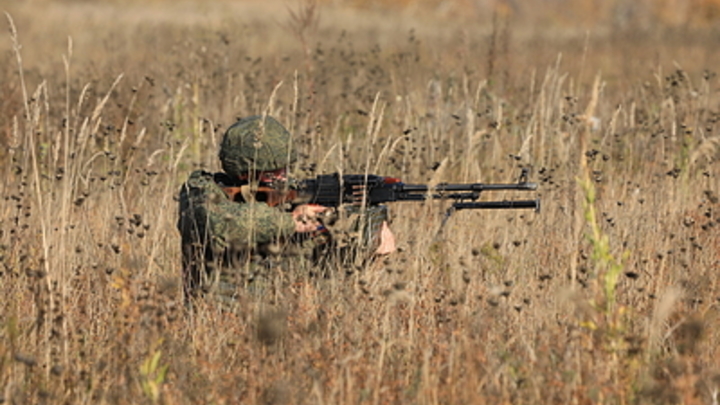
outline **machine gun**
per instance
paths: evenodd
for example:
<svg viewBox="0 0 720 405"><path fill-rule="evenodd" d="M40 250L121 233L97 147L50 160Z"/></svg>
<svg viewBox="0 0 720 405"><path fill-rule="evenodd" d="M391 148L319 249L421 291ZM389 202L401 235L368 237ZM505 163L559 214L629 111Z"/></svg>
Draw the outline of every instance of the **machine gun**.
<svg viewBox="0 0 720 405"><path fill-rule="evenodd" d="M538 213L540 209L540 199L522 200L479 201L482 192L506 190L532 191L537 189L537 183L527 181L528 175L527 169L523 169L517 183L501 184L471 183L467 184L442 183L434 186L422 184L406 184L397 178L374 175L354 174L341 175L337 174L320 175L314 178L301 180L289 185L262 184L251 191L256 201L266 202L270 206L289 203L293 205L306 204L316 204L329 207L336 207L346 204L365 204L370 206L399 201L423 201L429 199L454 200L448 211L448 217L453 211L471 209L533 209ZM234 200L247 191L243 191L243 187L223 186L224 189L230 198Z"/></svg>

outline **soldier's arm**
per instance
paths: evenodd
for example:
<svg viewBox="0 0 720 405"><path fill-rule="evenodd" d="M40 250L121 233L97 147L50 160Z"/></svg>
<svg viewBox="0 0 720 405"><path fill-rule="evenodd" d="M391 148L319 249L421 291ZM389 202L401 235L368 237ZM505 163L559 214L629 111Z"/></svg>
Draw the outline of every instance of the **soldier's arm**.
<svg viewBox="0 0 720 405"><path fill-rule="evenodd" d="M199 171L191 174L186 184L186 188L189 194L194 217L205 221L205 226L216 248L223 248L232 245L236 247L248 247L273 241L280 237L291 235L295 230L295 224L291 214L279 210L262 203L247 203L239 204L229 200L222 189L213 180L212 174Z"/></svg>

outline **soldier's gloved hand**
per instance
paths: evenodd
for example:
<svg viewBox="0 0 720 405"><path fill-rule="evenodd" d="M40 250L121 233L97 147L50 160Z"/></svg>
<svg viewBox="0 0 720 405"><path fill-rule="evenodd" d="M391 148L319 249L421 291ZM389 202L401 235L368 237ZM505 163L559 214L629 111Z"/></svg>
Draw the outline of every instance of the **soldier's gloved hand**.
<svg viewBox="0 0 720 405"><path fill-rule="evenodd" d="M315 204L304 204L296 207L292 212L292 216L295 223L295 232L302 233L313 232L319 230L323 226L318 217L329 208L327 207Z"/></svg>

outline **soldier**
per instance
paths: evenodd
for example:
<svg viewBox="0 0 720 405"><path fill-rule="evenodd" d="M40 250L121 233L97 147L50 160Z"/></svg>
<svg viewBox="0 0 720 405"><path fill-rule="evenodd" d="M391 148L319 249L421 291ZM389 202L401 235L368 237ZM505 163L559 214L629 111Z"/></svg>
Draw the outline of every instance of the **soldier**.
<svg viewBox="0 0 720 405"><path fill-rule="evenodd" d="M181 189L178 226L182 240L182 261L185 298L190 299L211 293L222 301L233 301L242 290L269 276L273 269L287 267L289 262L296 266L302 266L304 261L316 266L321 262L328 263L329 247L321 216L327 213L328 208L309 204L300 205L289 211L255 199L252 190L259 184L275 184L287 182L287 167L297 160L289 132L274 118L267 116L252 116L238 121L227 130L223 138L219 155L224 173L194 171ZM371 255L385 255L395 250L395 239L387 224L387 210L383 207L371 207L361 224L356 220L351 226L351 230L367 233L363 249ZM223 187L238 184L243 192L231 199ZM358 207L346 207L348 213L357 213ZM298 260L287 260L295 255Z"/></svg>

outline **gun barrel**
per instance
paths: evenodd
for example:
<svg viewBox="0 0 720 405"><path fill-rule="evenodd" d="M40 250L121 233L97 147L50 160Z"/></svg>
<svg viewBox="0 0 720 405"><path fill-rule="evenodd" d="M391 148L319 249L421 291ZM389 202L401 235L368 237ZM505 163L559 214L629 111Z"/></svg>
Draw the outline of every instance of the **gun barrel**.
<svg viewBox="0 0 720 405"><path fill-rule="evenodd" d="M534 200L517 200L495 201L467 202L462 202L454 203L452 207L456 210L467 209L524 209L528 208L533 209L538 213L540 210L540 199L536 199Z"/></svg>

